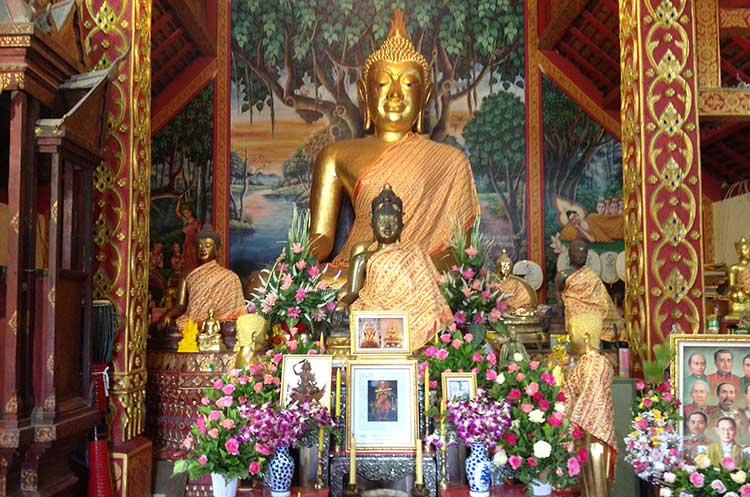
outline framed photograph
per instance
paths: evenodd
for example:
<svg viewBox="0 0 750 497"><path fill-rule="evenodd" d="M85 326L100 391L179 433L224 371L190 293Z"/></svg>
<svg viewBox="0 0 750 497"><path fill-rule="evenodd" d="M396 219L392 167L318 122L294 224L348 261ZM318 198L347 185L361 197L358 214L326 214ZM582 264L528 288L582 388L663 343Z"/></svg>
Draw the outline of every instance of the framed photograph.
<svg viewBox="0 0 750 497"><path fill-rule="evenodd" d="M452 372L441 372L442 392L443 398L449 401L466 401L475 398L477 394L477 387L476 374L460 372L456 373Z"/></svg>
<svg viewBox="0 0 750 497"><path fill-rule="evenodd" d="M356 438L356 452L407 453L416 451L415 440L418 436L417 377L416 379L417 362L413 360L380 359L376 360L357 359L349 362L347 374L346 419L346 452L350 451L350 437Z"/></svg>
<svg viewBox="0 0 750 497"><path fill-rule="evenodd" d="M331 406L332 364L332 355L301 355L285 354L282 361L281 392L280 399L283 407L294 401L313 400L330 410Z"/></svg>
<svg viewBox="0 0 750 497"><path fill-rule="evenodd" d="M350 315L350 325L351 351L352 355L409 355L411 351L407 312L352 311Z"/></svg>
<svg viewBox="0 0 750 497"><path fill-rule="evenodd" d="M677 334L670 337L673 354L671 372L676 396L681 403L680 410L684 420L680 428L683 439L683 449L687 455L692 457L708 450L709 445L720 441L743 447L750 445L750 433L748 429L750 417L750 341L745 337L729 335Z"/></svg>

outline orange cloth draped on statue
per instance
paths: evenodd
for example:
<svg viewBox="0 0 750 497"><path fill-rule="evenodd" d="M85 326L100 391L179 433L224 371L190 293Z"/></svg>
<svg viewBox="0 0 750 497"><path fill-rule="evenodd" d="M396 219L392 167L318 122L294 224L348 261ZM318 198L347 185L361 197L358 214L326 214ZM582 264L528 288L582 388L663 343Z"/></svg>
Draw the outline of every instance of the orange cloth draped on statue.
<svg viewBox="0 0 750 497"><path fill-rule="evenodd" d="M736 285L744 292L750 294L750 264L741 271L736 274Z"/></svg>
<svg viewBox="0 0 750 497"><path fill-rule="evenodd" d="M431 255L445 249L449 242L455 226L467 228L472 224L480 209L469 162L463 153L454 147L433 141L418 134L409 133L390 147L365 170L354 189L353 200L355 219L347 239L339 254L333 260L333 265L342 268L348 266L352 248L356 243L372 240L371 215L371 202L380 192L385 184L391 184L393 191L403 200L403 231L401 235L401 248L408 249L418 246Z"/></svg>
<svg viewBox="0 0 750 497"><path fill-rule="evenodd" d="M499 281L498 286L501 294L510 294L510 296L503 300L507 307L506 313L512 313L521 308L530 308L532 303L531 297L528 293L528 290L522 282L512 277L507 277Z"/></svg>
<svg viewBox="0 0 750 497"><path fill-rule="evenodd" d="M604 321L604 325L601 339L607 341L613 341L615 338L612 324L620 319L612 300L604 284L596 273L586 265L573 273L565 281L565 286L561 294L564 305L566 323L570 322L571 317L580 314L592 313L601 316Z"/></svg>
<svg viewBox="0 0 750 497"><path fill-rule="evenodd" d="M438 272L425 252L418 248L404 249L398 246L389 246L373 254L367 262L365 283L358 295L358 299L349 307L354 310L408 312L411 349L413 353L423 346L436 332L452 322L453 317L437 283Z"/></svg>
<svg viewBox="0 0 750 497"><path fill-rule="evenodd" d="M244 310L245 305L242 287L240 280L236 273L219 265L214 261L210 261L199 266L190 272L186 278L188 298L187 311L175 321L177 326L182 329L190 316L197 324L207 318L209 309L214 308L216 319L220 321L236 319Z"/></svg>
<svg viewBox="0 0 750 497"><path fill-rule="evenodd" d="M611 385L613 380L614 372L612 365L603 355L596 353L586 353L581 356L566 376L564 387L567 405L567 410L566 414L571 424L578 427L609 447L613 454L610 459L609 478L614 480L614 466L617 450L613 420L614 414L610 387L605 389L602 385Z"/></svg>

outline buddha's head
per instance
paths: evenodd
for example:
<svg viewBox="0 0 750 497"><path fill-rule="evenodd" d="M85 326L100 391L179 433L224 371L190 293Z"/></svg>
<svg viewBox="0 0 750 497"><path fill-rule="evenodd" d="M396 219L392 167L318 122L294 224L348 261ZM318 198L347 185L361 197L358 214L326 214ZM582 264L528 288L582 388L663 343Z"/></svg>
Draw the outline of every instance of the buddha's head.
<svg viewBox="0 0 750 497"><path fill-rule="evenodd" d="M735 247L740 260L750 260L750 244L747 239L743 236L735 243Z"/></svg>
<svg viewBox="0 0 750 497"><path fill-rule="evenodd" d="M362 78L358 83L358 93L366 130L373 124L378 135L387 133L402 134L409 132L416 126L417 132L421 132L423 127L423 114L432 89L429 64L423 55L417 51L409 38L406 28L402 11L398 8L393 15L391 28L381 47L370 55L365 61Z"/></svg>
<svg viewBox="0 0 750 497"><path fill-rule="evenodd" d="M390 185L386 184L381 191L373 200L371 206L372 220L371 224L375 238L379 243L390 244L394 243L400 239L401 232L403 228L402 201L393 191Z"/></svg>
<svg viewBox="0 0 750 497"><path fill-rule="evenodd" d="M577 239L570 243L568 250L570 263L574 268L579 268L583 267L586 263L588 256L588 248L586 243L579 239Z"/></svg>
<svg viewBox="0 0 750 497"><path fill-rule="evenodd" d="M512 261L508 255L507 251L504 247L500 256L496 262L497 271L503 279L510 275L512 270Z"/></svg>
<svg viewBox="0 0 750 497"><path fill-rule="evenodd" d="M570 317L568 324L568 329L570 338L571 352L575 355L580 355L590 351L595 351L599 350L600 342L600 337L602 333L603 321L602 317L596 314L586 313L582 313Z"/></svg>
<svg viewBox="0 0 750 497"><path fill-rule="evenodd" d="M208 224L206 224L196 233L194 241L199 264L201 264L215 260L218 255L218 251L221 246L221 241L219 235L213 231L212 226Z"/></svg>
<svg viewBox="0 0 750 497"><path fill-rule="evenodd" d="M266 343L266 337L267 321L260 314L242 314L236 321L237 339L241 346L253 346L255 350L259 349Z"/></svg>

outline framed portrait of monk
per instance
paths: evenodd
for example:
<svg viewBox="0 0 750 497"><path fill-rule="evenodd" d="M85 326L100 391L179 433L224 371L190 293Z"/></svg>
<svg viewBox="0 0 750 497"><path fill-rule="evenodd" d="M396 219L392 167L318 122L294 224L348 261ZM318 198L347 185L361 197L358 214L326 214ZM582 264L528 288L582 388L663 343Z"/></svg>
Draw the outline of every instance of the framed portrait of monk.
<svg viewBox="0 0 750 497"><path fill-rule="evenodd" d="M357 311L352 310L350 314L350 332L351 354L355 356L362 355L383 355L406 356L411 353L408 312Z"/></svg>
<svg viewBox="0 0 750 497"><path fill-rule="evenodd" d="M722 443L736 445L744 450L750 446L750 342L746 337L733 335L675 334L670 337L673 354L671 373L676 397L681 402L680 413L684 418L679 429L683 440L683 450L688 457L693 457L700 453L708 451L711 444Z"/></svg>
<svg viewBox="0 0 750 497"><path fill-rule="evenodd" d="M285 354L282 361L281 391L280 395L281 405L285 406L293 402L300 402L306 400L311 400L316 402L330 410L331 406L332 364L332 355L303 355Z"/></svg>
<svg viewBox="0 0 750 497"><path fill-rule="evenodd" d="M417 384L416 374L417 362L413 360L383 359L365 359L359 358L349 362L347 374L346 421L347 453L350 449L349 442L353 436L356 440L356 452L407 453L416 451L416 440L419 436L418 427Z"/></svg>
<svg viewBox="0 0 750 497"><path fill-rule="evenodd" d="M468 372L441 372L442 393L443 397L449 401L467 401L476 397L477 393L477 388L476 373Z"/></svg>

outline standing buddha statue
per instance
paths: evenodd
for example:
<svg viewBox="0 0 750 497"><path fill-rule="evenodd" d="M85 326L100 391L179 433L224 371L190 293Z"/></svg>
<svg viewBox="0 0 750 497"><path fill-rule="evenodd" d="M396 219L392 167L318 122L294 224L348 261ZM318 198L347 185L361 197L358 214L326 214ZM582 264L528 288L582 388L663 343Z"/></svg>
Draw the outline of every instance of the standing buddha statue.
<svg viewBox="0 0 750 497"><path fill-rule="evenodd" d="M570 321L569 327L571 350L576 357L576 362L566 376L564 390L567 402L566 414L572 426L580 429L586 434L577 442L585 447L590 455L588 461L581 466L582 497L595 497L609 495L609 487L614 478L614 469L617 451L613 418L614 414L611 387L614 375L614 370L608 359L599 353L600 339L603 323L601 316L594 313L576 314Z"/></svg>
<svg viewBox="0 0 750 497"><path fill-rule="evenodd" d="M743 313L750 313L750 244L745 237L741 237L735 244L735 248L739 259L737 263L733 265L729 268L728 277L730 304L729 314L726 318L739 320Z"/></svg>
<svg viewBox="0 0 750 497"><path fill-rule="evenodd" d="M340 252L331 263L342 269L348 268L353 247L360 242L371 240L370 219L370 204L385 183L390 183L403 197L405 226L401 238L402 249L419 247L429 254L436 263L448 257L447 243L456 225L469 228L479 213L479 204L469 162L462 152L448 145L432 141L422 135L424 113L432 88L429 63L410 42L401 10L395 10L391 28L381 47L366 59L361 79L357 86L366 131L374 127L374 133L363 138L336 142L323 149L316 159L310 196L311 214L311 247L319 261L325 259L332 253L341 203L345 193L351 201L355 215L352 227Z"/></svg>
<svg viewBox="0 0 750 497"><path fill-rule="evenodd" d="M342 289L338 309L349 307L356 310L408 311L411 350L416 353L436 332L449 324L454 319L437 283L438 273L432 261L420 247L403 248L399 242L403 224L401 200L387 184L372 201L372 230L376 243L364 242L353 247L347 282Z"/></svg>

